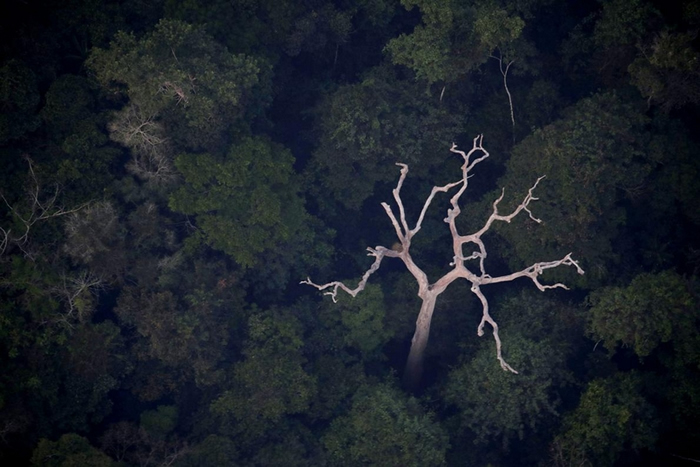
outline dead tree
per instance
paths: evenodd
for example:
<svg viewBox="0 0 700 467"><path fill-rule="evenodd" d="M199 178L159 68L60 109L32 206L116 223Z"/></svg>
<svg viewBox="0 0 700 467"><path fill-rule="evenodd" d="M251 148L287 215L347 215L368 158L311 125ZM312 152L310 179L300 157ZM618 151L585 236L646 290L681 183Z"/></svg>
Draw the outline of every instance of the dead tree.
<svg viewBox="0 0 700 467"><path fill-rule="evenodd" d="M482 337L486 322L491 326L496 344L496 357L504 370L518 374L503 358L497 324L489 313L489 304L481 289L484 285L511 281L523 277L530 278L540 291L556 288L569 289L563 284L543 285L538 278L544 270L564 265L575 267L579 274L585 273L569 253L560 260L536 263L520 271L506 275L493 277L486 273L485 266L487 251L481 238L490 228L495 221L509 222L524 210L537 223L541 222L529 209L530 202L538 199L533 196L533 191L544 176L537 179L523 200L509 215L499 214L498 207L504 196L505 191L493 202L491 214L481 229L469 235L462 235L457 231L456 220L461 211L458 203L468 184L471 172L476 165L486 159L490 154L482 147L483 135L474 138L472 149L467 153L458 149L454 142L450 150L464 159L461 180L441 186L435 186L426 200L414 228L409 227L400 191L408 172L407 164L397 163L401 174L393 194L398 210L398 216L389 204L381 203L394 228L402 248L394 250L381 246L368 249L368 256L375 257L374 263L364 274L356 288L352 289L341 282L335 281L324 284L316 284L309 278L301 282L322 291L329 289L324 295L330 295L335 303L339 288L354 297L364 289L371 274L378 270L384 257L395 257L401 259L418 284L418 294L422 302L403 377L404 384L410 390L416 390L422 376L424 352L428 341L431 322L437 298L451 283L460 278L465 279L471 283L471 290L479 299L482 305L482 318L477 330L477 335ZM453 260L450 264L452 269L432 284L423 270L415 264L410 254L411 240L419 232L429 206L438 192L445 193L456 187L456 192L451 198L445 221L449 226L452 238Z"/></svg>
<svg viewBox="0 0 700 467"><path fill-rule="evenodd" d="M72 209L68 209L58 206L57 201L61 192L59 185L54 185L52 193L46 195L44 189L40 186L39 180L34 170L33 162L29 156L25 155L24 159L28 162L29 174L29 179L26 191L26 206L13 206L1 191L0 197L7 207L16 225L20 226L20 232L13 232L11 227L6 228L0 227L0 258L6 252L8 247L15 245L19 247L27 257L32 258L32 253L26 248L29 241L30 232L35 224L54 218L76 213L90 204L84 203Z"/></svg>

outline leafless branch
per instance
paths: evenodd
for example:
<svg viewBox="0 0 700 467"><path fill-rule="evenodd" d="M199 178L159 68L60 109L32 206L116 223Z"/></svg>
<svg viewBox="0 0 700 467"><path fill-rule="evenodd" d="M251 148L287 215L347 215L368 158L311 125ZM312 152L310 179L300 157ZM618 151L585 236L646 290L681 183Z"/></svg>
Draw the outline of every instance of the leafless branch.
<svg viewBox="0 0 700 467"><path fill-rule="evenodd" d="M164 136L164 129L161 123L157 121L155 115L149 115L145 113L135 104L131 104L117 113L113 121L108 126L111 138L116 141L131 149L132 158L127 164L127 169L132 173L142 179L156 183L168 183L176 179L177 173L170 156L170 140Z"/></svg>
<svg viewBox="0 0 700 467"><path fill-rule="evenodd" d="M512 60L506 64L505 68L504 70L503 63L504 63L503 58L501 53L499 57L491 55L491 59L492 58L496 59L499 63L499 68L501 73L503 77L504 87L506 92L508 96L513 133L513 142L515 142L515 125L513 105L512 96L509 90L507 83L507 76L510 66L515 62Z"/></svg>
<svg viewBox="0 0 700 467"><path fill-rule="evenodd" d="M11 229L5 230L4 228L0 227L0 236L1 234L0 243L0 256L1 258L6 249L9 242Z"/></svg>
<svg viewBox="0 0 700 467"><path fill-rule="evenodd" d="M148 152L152 151L154 147L161 145L167 142L167 138L162 135L162 127L155 119L155 115L145 115L136 104L131 104L116 114L116 118L108 125L108 128L112 139L140 152Z"/></svg>
<svg viewBox="0 0 700 467"><path fill-rule="evenodd" d="M670 454L670 456L682 459L688 461L696 463L700 463L700 459L696 459L678 455L676 454Z"/></svg>
<svg viewBox="0 0 700 467"><path fill-rule="evenodd" d="M330 295L334 303L337 303L337 293L339 288L343 290L354 298L360 291L363 291L369 278L379 267L384 256L398 256L398 252L386 248L381 246L374 248L366 248L369 251L368 256L374 256L375 260L371 267L365 272L361 280L356 288L351 289L342 282L338 281L335 281L321 285L313 283L309 278L300 282L300 284L305 284L316 288L321 291L330 288L333 290L324 293L324 295Z"/></svg>
<svg viewBox="0 0 700 467"><path fill-rule="evenodd" d="M63 317L63 321L70 325L70 322L76 319L81 322L90 318L85 300L90 299L85 295L96 294L98 290L104 288L104 281L86 270L84 270L77 275L70 277L64 274L61 276L62 282L60 287L55 290L59 297L66 305L66 310ZM82 304L80 301L82 297Z"/></svg>
<svg viewBox="0 0 700 467"><path fill-rule="evenodd" d="M28 252L25 247L28 241L30 232L33 226L39 222L78 212L90 204L84 203L72 209L67 209L56 205L61 189L57 183L48 195L44 195L33 165L31 158L25 155L24 157L28 164L29 172L29 182L25 195L26 205L23 210L18 206L12 206L4 195L0 192L0 196L12 215L22 226L22 231L19 236L13 236L10 228L6 229L0 228L2 232L0 240L0 256L4 253L10 244L17 245L28 256Z"/></svg>
<svg viewBox="0 0 700 467"><path fill-rule="evenodd" d="M437 186L433 187L430 194L426 200L415 225L412 229L409 229L408 224L405 218L405 212L402 200L400 196L400 191L409 169L407 165L402 163L395 164L401 167L401 175L396 187L392 192L395 200L399 209L402 229L399 225L391 207L385 202L381 203L396 230L397 236L402 243L404 250L407 248L406 241L410 242L410 239L420 230L427 211L437 193L442 192L444 193L461 184L463 185L462 189L459 191L455 202L466 188L468 178L466 174L478 163L487 158L490 154L482 147L483 136L481 135L474 138L472 149L467 153L456 149L457 147L454 142L450 150L455 153L462 155L466 163L462 166L463 178L456 182L449 183L443 186ZM482 156L470 162L470 157L476 152L481 152Z"/></svg>
<svg viewBox="0 0 700 467"><path fill-rule="evenodd" d="M491 326L493 335L497 349L497 358L503 370L517 374L519 373L507 363L502 356L501 341L498 332L499 328L497 323L491 316L489 312L489 304L478 283L473 283L471 289L471 290L479 299L482 304L482 318L477 330L477 334L480 338L484 333L483 329L486 322L488 322Z"/></svg>
<svg viewBox="0 0 700 467"><path fill-rule="evenodd" d="M189 103L189 99L186 92L180 84L174 83L170 81L165 81L159 90L159 92L164 93L171 93L176 99L176 106L183 102L185 106Z"/></svg>
<svg viewBox="0 0 700 467"><path fill-rule="evenodd" d="M539 277L545 270L563 266L573 266L580 275L585 273L570 253L557 261L539 262L521 270L504 276L493 277L486 273L485 260L487 256L487 250L481 238L497 220L509 223L524 210L535 223L543 222L530 211L530 203L537 200L533 192L545 176L537 179L518 206L508 214L501 214L498 208L505 195L505 191L493 202L491 214L479 230L469 235L461 235L457 230L456 219L461 212L459 202L468 185L468 181L475 166L490 156L483 147L483 135L474 138L471 150L466 153L453 144L450 151L462 157L462 178L458 181L434 187L425 202L414 227L410 228L401 196L401 189L408 173L408 165L397 163L400 168L400 177L392 193L398 209L398 217L389 203L381 203L401 244L400 252L381 246L368 248L369 256L375 256L375 261L365 273L356 288L352 289L341 282L335 281L320 285L313 282L308 278L301 282L316 288L328 295L336 302L339 288L354 297L364 289L369 278L380 266L384 256L400 258L416 279L419 286L418 294L423 302L418 318L404 377L409 386L415 386L416 378L420 376L423 354L427 341L436 299L453 281L462 278L470 282L472 291L482 303L482 317L476 333L482 337L487 322L492 328L497 348L497 359L504 370L517 373L503 358L497 324L490 314L488 301L480 288L484 285L512 281L521 277L529 278L541 292L556 288L568 289L563 283L547 285L541 283ZM453 260L450 264L453 268L431 285L426 274L414 262L410 254L411 239L420 230L427 211L437 193L447 191L459 187L451 198L445 221L449 226L453 242ZM477 249L468 256L464 256L463 251L465 244L475 244ZM465 263L478 259L478 272L472 272Z"/></svg>
<svg viewBox="0 0 700 467"><path fill-rule="evenodd" d="M485 275L485 269L484 262L487 256L486 248L480 237L489 230L494 221L502 221L508 223L522 211L526 211L531 219L540 224L541 220L535 217L529 209L529 203L538 199L533 196L533 192L539 183L546 176L541 176L529 190L525 198L513 212L507 215L501 215L498 211L498 205L502 200L506 191L503 189L501 195L494 202L492 206L493 210L483 227L478 231L470 235L464 236L460 236L457 232L456 224L455 220L461 211L458 204L460 193L454 196L451 201L453 208L448 211L448 216L445 220L450 226L453 238L455 255L453 262L449 265L455 265L458 260L479 259L481 275ZM462 246L466 243L473 243L478 246L479 251L466 258L461 256Z"/></svg>

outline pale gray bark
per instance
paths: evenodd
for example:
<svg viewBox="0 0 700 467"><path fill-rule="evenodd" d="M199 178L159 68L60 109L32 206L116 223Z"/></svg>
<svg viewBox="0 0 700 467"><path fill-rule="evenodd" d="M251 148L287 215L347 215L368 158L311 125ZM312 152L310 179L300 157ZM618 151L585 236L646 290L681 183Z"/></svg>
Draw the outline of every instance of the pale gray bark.
<svg viewBox="0 0 700 467"><path fill-rule="evenodd" d="M489 304L481 289L484 285L510 281L523 277L530 278L537 288L542 291L554 288L568 288L563 284L544 285L538 281L543 271L563 265L574 267L580 275L585 273L569 253L560 260L536 263L524 269L507 275L492 277L485 271L486 248L481 238L490 228L495 221L509 222L524 210L537 223L541 222L529 209L530 202L537 200L532 194L544 176L537 179L523 200L509 215L499 214L498 206L504 196L504 190L492 205L492 212L481 229L469 235L462 235L458 232L455 221L461 211L458 203L468 184L470 173L475 165L487 158L490 154L482 147L483 135L474 138L472 149L466 153L453 144L450 150L464 159L461 179L443 186L435 186L426 200L414 228L408 224L400 192L408 172L408 165L396 163L401 168L399 181L392 193L398 210L398 216L389 204L381 203L395 230L398 239L402 247L399 251L380 246L368 248L369 256L375 256L374 263L365 273L357 286L353 290L338 280L318 285L308 278L300 283L313 286L336 301L338 290L342 290L354 297L364 289L369 278L379 268L384 257L396 257L402 260L410 273L414 276L419 287L418 294L422 302L404 374L404 383L410 390L418 387L422 375L424 355L429 336L431 322L437 298L453 281L463 277L472 284L471 290L479 299L482 305L482 318L477 330L478 336L482 336L486 322L490 325L496 345L496 357L504 370L518 374L503 358L501 341L498 332L498 325L489 313ZM419 232L427 210L438 192L447 192L454 188L458 189L451 198L445 221L449 226L452 236L453 260L450 264L452 269L432 284L423 270L414 263L410 253L411 240ZM475 251L468 256L463 256L464 244L475 244ZM466 262L476 263L475 272L467 267Z"/></svg>

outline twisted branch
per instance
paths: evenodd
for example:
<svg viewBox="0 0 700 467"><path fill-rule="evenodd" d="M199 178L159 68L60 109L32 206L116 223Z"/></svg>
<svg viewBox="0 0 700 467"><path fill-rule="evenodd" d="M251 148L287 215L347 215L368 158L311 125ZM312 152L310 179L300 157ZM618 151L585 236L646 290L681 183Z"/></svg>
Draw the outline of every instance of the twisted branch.
<svg viewBox="0 0 700 467"><path fill-rule="evenodd" d="M499 213L499 203L504 199L505 189L493 203L491 214L479 230L469 235L459 235L455 220L461 212L458 202L467 188L471 170L490 155L483 147L483 135L474 138L472 148L467 152L458 149L454 143L449 150L463 158L461 180L440 186L434 186L425 202L414 227L410 229L401 195L401 189L408 173L408 165L397 163L400 168L400 177L392 194L398 208L398 217L388 203L381 203L393 227L402 247L399 252L382 246L368 248L369 256L375 256L375 261L365 273L356 288L352 289L339 280L320 285L313 282L308 278L300 283L315 287L328 295L336 302L338 290L342 290L354 297L364 289L369 278L379 268L384 256L400 258L416 279L419 286L419 297L424 301L417 322L405 373L410 383L415 383L416 377L407 373L420 370L423 350L426 345L436 298L454 281L460 278L468 280L472 285L471 290L479 299L482 304L482 318L477 329L478 336L483 336L486 322L491 325L497 348L497 359L504 370L518 374L503 358L497 322L490 315L488 301L482 291L481 286L495 283L508 282L522 277L529 278L540 291L558 288L569 289L563 284L544 285L539 281L539 277L545 270L563 266L573 266L580 275L585 273L570 253L556 261L539 262L514 273L493 277L486 273L485 262L487 255L486 247L481 238L496 221L509 223L524 210L535 223L543 222L530 210L530 203L537 200L533 192L545 176L538 177L516 209L506 215ZM446 192L456 187L460 187L451 198L445 221L449 226L453 242L453 260L450 264L453 268L431 285L426 274L414 262L410 253L411 238L420 230L427 211L437 193ZM463 245L472 242L478 249L468 256L463 256ZM478 272L471 271L464 263L471 260L478 260Z"/></svg>

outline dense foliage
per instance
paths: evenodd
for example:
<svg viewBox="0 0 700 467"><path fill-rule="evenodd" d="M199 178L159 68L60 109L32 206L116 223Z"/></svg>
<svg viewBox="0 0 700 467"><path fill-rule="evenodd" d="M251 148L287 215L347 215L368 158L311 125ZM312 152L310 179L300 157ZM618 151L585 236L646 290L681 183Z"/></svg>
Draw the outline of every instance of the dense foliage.
<svg viewBox="0 0 700 467"><path fill-rule="evenodd" d="M666 465L700 458L700 140L700 1L608 0L331 0L39 1L4 4L0 27L0 464L45 466L265 466L446 465L561 466ZM503 210L518 203L542 174L531 208L541 225L524 216L489 232L489 269L494 274L572 253L587 273L580 277L567 268L545 272L544 282L560 280L573 288L540 293L522 280L485 290L501 330L504 356L520 373L504 372L494 357L494 340L474 335L482 309L466 287L454 287L437 300L422 387L410 394L398 384L420 304L410 275L389 257L358 297L339 296L338 304L298 282L306 277L355 281L371 265L364 248L397 241L380 203L391 199L401 161L412 171L401 193L410 219L416 216L431 187L456 181L461 162L449 149L453 142L465 148L478 133L491 154L470 180L459 222L464 232L480 226L503 188ZM448 197L438 195L411 249L430 277L439 277L451 259L449 232L443 221Z"/></svg>

